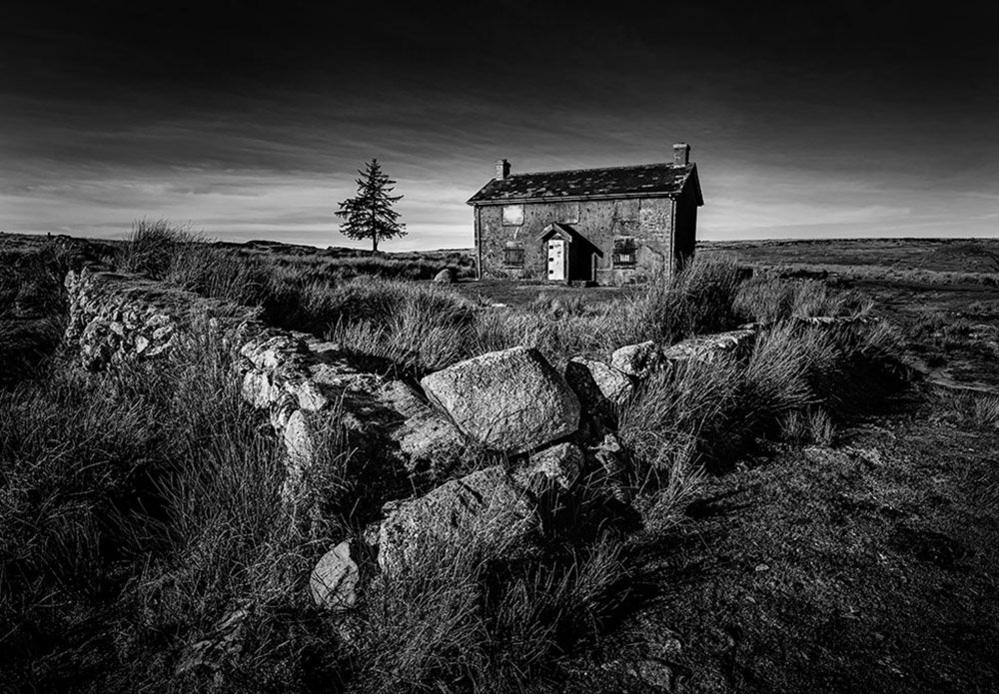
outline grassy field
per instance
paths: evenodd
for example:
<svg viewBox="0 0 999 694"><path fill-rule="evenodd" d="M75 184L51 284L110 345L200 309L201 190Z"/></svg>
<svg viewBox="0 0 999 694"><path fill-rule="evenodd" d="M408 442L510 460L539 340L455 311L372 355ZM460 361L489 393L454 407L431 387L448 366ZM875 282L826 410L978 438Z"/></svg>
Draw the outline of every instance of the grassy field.
<svg viewBox="0 0 999 694"><path fill-rule="evenodd" d="M813 240L711 242L702 242L698 248L707 253L734 253L744 262L753 265L769 266L851 268L858 272L875 268L901 271L943 273L999 273L999 239L821 239Z"/></svg>
<svg viewBox="0 0 999 694"><path fill-rule="evenodd" d="M999 353L999 239L865 239L857 240L777 241L703 244L702 256L732 256L764 276L807 277L822 279L830 287L858 292L872 300L873 313L897 324L906 338L905 351L913 363L936 383L994 393L999 392L999 370L994 366Z"/></svg>
<svg viewBox="0 0 999 694"><path fill-rule="evenodd" d="M835 270L851 253L834 243L749 243L702 248L701 259L678 278L648 287L576 289L463 281L442 288L423 281L446 265L467 276L466 254L378 257L265 243L206 245L165 225L146 224L129 243L106 245L7 238L0 327L32 314L54 326L0 388L0 677L14 691L693 691L994 691L999 685L997 560L999 400L987 390L998 383L994 368L999 290L977 274L946 285L943 272L994 272L954 258L979 254L988 244L965 243L940 254L946 242L866 242L905 259L908 278ZM527 560L485 554L475 545L426 549L427 560L401 580L378 583L350 615L331 615L313 607L304 584L316 559L345 534L363 534L356 503L362 461L332 432L322 521L307 534L283 516L276 496L283 472L278 443L239 396L230 349L212 333L151 369L140 365L105 374L81 373L55 343L65 310L60 274L86 260L99 260L210 296L260 307L269 322L326 337L408 379L491 350L521 344L535 345L557 366L578 353L605 359L616 346L653 338L666 343L760 319L775 325L744 362L697 363L653 377L619 415L621 437L630 453L634 516L617 512L610 481L594 475L565 510L572 520L546 536L539 555ZM885 317L846 331L822 332L789 319L817 315ZM910 384L902 360L924 369L926 377ZM819 280L795 258L825 268ZM489 462L469 458L465 470Z"/></svg>

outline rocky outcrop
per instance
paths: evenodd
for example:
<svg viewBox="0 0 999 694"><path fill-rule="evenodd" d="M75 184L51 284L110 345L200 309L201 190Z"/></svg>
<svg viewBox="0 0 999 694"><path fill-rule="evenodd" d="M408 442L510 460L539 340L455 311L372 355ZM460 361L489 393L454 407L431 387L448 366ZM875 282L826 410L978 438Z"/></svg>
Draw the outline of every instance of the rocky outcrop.
<svg viewBox="0 0 999 694"><path fill-rule="evenodd" d="M422 561L436 561L435 551L475 551L490 555L513 550L526 542L529 534L538 528L539 521L535 505L530 495L498 464L445 483L422 497L388 505L378 533L378 564L385 574L395 575Z"/></svg>
<svg viewBox="0 0 999 694"><path fill-rule="evenodd" d="M421 384L429 399L446 413L462 433L486 449L511 454L524 453L572 434L579 428L580 402L563 378L545 360L536 349L524 347L515 347L464 361L422 378Z"/></svg>
<svg viewBox="0 0 999 694"><path fill-rule="evenodd" d="M397 426L389 429L388 436L397 444L404 457L407 471L430 470L436 474L443 474L456 464L466 448L465 439L451 421L442 413L432 407L413 386L398 380L392 380L385 383L377 394L379 399L404 419Z"/></svg>

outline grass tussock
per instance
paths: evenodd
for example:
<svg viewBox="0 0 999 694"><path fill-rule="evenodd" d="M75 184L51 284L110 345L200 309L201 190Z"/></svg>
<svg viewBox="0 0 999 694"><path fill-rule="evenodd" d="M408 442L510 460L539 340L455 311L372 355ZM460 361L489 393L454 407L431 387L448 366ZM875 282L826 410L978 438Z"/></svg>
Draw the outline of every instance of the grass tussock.
<svg viewBox="0 0 999 694"><path fill-rule="evenodd" d="M898 387L904 375L894 367L898 336L878 324L859 324L828 330L786 321L761 334L745 363L726 356L708 362L689 359L651 377L622 412L620 429L622 437L636 456L639 484L669 485L676 472L675 461L686 459L695 466L724 471L743 453L754 448L756 440L763 438L829 444L835 436L836 422L860 413L880 396Z"/></svg>
<svg viewBox="0 0 999 694"><path fill-rule="evenodd" d="M514 547L496 547L491 535L488 553L471 537L460 543L429 542L418 551L419 561L403 574L393 578L379 578L371 588L358 625L357 639L349 652L352 691L365 692L432 690L446 692L472 691L495 692L519 691L524 685L558 681L557 660L574 646L593 639L601 621L620 604L626 572L621 559L621 544L604 535L582 548L553 551L539 561L506 560L501 557L514 552Z"/></svg>
<svg viewBox="0 0 999 694"><path fill-rule="evenodd" d="M941 388L936 392L934 400L944 417L957 423L986 429L999 427L999 397L984 393L946 389Z"/></svg>
<svg viewBox="0 0 999 694"><path fill-rule="evenodd" d="M747 322L771 323L791 317L842 316L866 315L871 309L871 302L855 292L835 290L826 283L818 280L787 279L768 277L759 277L743 282L738 289L734 302L733 310Z"/></svg>

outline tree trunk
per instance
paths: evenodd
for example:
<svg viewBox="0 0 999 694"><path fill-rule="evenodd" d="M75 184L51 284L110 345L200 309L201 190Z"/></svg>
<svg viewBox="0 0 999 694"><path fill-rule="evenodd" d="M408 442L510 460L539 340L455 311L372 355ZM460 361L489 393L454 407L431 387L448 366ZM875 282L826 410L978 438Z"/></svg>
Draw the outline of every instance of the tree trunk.
<svg viewBox="0 0 999 694"><path fill-rule="evenodd" d="M373 235L372 237L373 245L373 254L377 254L378 250L378 239L377 235Z"/></svg>

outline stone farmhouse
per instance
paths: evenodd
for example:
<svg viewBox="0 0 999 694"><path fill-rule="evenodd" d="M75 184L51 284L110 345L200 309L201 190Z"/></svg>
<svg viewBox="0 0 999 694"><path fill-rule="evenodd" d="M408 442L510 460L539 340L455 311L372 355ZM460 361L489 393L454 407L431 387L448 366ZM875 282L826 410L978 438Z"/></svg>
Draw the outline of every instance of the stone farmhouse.
<svg viewBox="0 0 999 694"><path fill-rule="evenodd" d="M691 257L695 250L697 207L704 205L696 167L689 159L690 146L683 143L674 144L671 162L606 168L517 174L511 174L508 160L497 161L495 177L467 201L474 208L475 238L479 277L542 280L564 283L622 284L644 280L658 272L673 273Z"/></svg>

